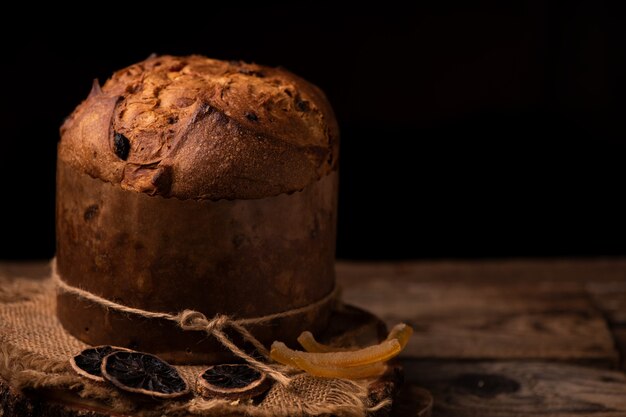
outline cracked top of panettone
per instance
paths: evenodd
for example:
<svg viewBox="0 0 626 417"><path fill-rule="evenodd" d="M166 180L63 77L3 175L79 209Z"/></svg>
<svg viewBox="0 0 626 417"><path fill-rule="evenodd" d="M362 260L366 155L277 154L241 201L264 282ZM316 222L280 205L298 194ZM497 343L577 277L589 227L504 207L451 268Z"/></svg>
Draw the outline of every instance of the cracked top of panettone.
<svg viewBox="0 0 626 417"><path fill-rule="evenodd" d="M335 169L338 155L338 127L330 106L322 91L306 81L285 70L240 62L227 62L199 56L178 57L161 56L153 57L117 72L101 87L96 83L87 99L79 105L62 126L58 159L92 176L137 192L183 199L253 199L298 191Z"/></svg>

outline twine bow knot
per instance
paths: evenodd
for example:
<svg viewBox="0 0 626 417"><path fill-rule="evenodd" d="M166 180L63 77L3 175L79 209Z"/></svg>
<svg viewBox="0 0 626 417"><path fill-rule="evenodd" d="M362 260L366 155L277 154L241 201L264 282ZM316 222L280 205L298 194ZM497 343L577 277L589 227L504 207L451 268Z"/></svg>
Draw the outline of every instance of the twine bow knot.
<svg viewBox="0 0 626 417"><path fill-rule="evenodd" d="M219 314L210 320L203 314L200 312L192 310L185 310L179 314L178 322L180 327L184 330L201 331L212 332L216 330L220 331L226 327L229 322L228 316Z"/></svg>
<svg viewBox="0 0 626 417"><path fill-rule="evenodd" d="M240 335L243 339L253 345L256 350L269 361L269 352L243 325L227 316L219 314L209 320L203 313L192 310L185 310L174 317L174 319L183 330L204 331L207 335L212 336L219 341L222 345L236 356L244 360L249 364L259 370L264 372L286 387L290 382L290 378L286 376L284 372L280 371L276 365L271 365L260 361L238 347L225 332L225 328L230 328Z"/></svg>

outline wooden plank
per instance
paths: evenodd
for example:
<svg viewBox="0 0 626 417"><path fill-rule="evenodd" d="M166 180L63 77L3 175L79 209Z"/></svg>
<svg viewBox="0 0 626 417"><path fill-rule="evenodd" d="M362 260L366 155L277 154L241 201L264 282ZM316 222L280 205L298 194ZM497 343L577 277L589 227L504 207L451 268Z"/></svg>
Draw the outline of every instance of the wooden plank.
<svg viewBox="0 0 626 417"><path fill-rule="evenodd" d="M512 417L538 415L546 417L621 417L626 416L626 376L619 372L571 365L539 362L481 362L475 363L410 361L405 365L407 380L429 389L435 397L434 417Z"/></svg>
<svg viewBox="0 0 626 417"><path fill-rule="evenodd" d="M530 285L518 282L501 283L433 282L411 282L377 279L373 279L357 285L346 286L343 295L346 302L365 307L382 318L389 324L404 321L412 325L416 332L404 355L413 358L466 359L546 359L592 363L604 366L615 366L619 360L611 334L603 317L594 307L584 289L584 283L568 282L541 282Z"/></svg>
<svg viewBox="0 0 626 417"><path fill-rule="evenodd" d="M606 280L592 281L588 282L586 287L595 305L604 313L611 324L618 325L626 325L626 279L621 280Z"/></svg>
<svg viewBox="0 0 626 417"><path fill-rule="evenodd" d="M622 325L612 327L612 333L614 337L617 349L620 353L620 367L622 371L626 371L626 326Z"/></svg>
<svg viewBox="0 0 626 417"><path fill-rule="evenodd" d="M357 285L364 281L381 279L390 279L404 281L428 281L433 282L454 281L504 281L509 282L515 280L521 282L560 281L573 281L582 282L594 280L611 281L626 281L626 258L557 259L464 260L412 261L382 262L342 261L337 262L337 272L342 282Z"/></svg>
<svg viewBox="0 0 626 417"><path fill-rule="evenodd" d="M407 351L408 357L432 359L409 362L407 366L408 381L432 389L436 396L435 416L508 416L531 415L554 416L626 416L626 380L622 373L565 364L529 361L535 359L614 365L619 358L614 343L626 349L626 259L611 260L576 260L517 261L361 263L339 262L337 268L340 282L344 288L344 299L382 316L387 322L408 321L416 328L416 334ZM0 281L7 283L18 277L30 277L34 284L49 273L48 262L18 264L0 262ZM24 408L25 415L38 415L37 407L5 391L1 402ZM602 314L608 318L614 327L615 341L609 332ZM10 289L10 285L0 285L0 296ZM481 359L497 359L501 362L485 362ZM60 411L51 409L48 413L53 416Z"/></svg>
<svg viewBox="0 0 626 417"><path fill-rule="evenodd" d="M430 392L422 388L409 384L405 384L394 400L391 417L430 417L432 414L432 410L434 402L433 398Z"/></svg>

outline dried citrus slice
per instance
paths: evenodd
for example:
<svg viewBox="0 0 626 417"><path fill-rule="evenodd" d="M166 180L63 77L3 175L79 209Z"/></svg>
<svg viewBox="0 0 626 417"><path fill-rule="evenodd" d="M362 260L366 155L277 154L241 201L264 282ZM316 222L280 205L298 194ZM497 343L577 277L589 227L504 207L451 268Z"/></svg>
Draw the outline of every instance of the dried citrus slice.
<svg viewBox="0 0 626 417"><path fill-rule="evenodd" d="M187 394L189 390L188 385L175 368L166 362L155 356L147 353L137 352L118 351L110 354L104 358L101 368L103 378L121 389L128 392L144 394L156 398L174 398Z"/></svg>
<svg viewBox="0 0 626 417"><path fill-rule="evenodd" d="M222 364L212 366L199 375L197 382L197 388L202 396L210 398L243 399L248 399L253 398L267 391L271 385L270 379L266 377L266 374L259 371L246 364Z"/></svg>
<svg viewBox="0 0 626 417"><path fill-rule="evenodd" d="M80 375L95 381L101 382L104 381L101 371L101 365L104 358L111 353L118 351L130 351L129 349L113 346L104 345L88 348L83 350L70 359L70 366Z"/></svg>
<svg viewBox="0 0 626 417"><path fill-rule="evenodd" d="M386 340L396 339L400 343L401 349L404 349L413 333L412 327L404 323L400 323L393 327L388 336Z"/></svg>
<svg viewBox="0 0 626 417"><path fill-rule="evenodd" d="M312 364L300 358L295 358L293 360L297 367L312 375L321 377L334 378L357 379L361 379L379 376L386 371L387 367L382 361L367 365L352 367L324 367Z"/></svg>
<svg viewBox="0 0 626 417"><path fill-rule="evenodd" d="M400 343L395 339L383 341L379 344L353 351L341 352L329 352L317 353L296 351L288 348L283 342L273 342L270 357L278 362L288 365L299 367L295 360L297 358L306 361L315 366L328 367L352 367L387 361L400 353L401 349Z"/></svg>

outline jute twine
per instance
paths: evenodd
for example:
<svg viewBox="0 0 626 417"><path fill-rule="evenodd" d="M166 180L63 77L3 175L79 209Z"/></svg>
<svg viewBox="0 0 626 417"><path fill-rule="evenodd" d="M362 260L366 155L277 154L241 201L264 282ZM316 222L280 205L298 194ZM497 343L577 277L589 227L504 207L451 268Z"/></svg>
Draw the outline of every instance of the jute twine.
<svg viewBox="0 0 626 417"><path fill-rule="evenodd" d="M0 376L16 389L42 390L61 390L102 405L103 409L109 412L149 417L167 415L194 415L212 417L228 415L233 416L271 417L334 415L350 417L362 417L369 413L388 406L391 400L385 400L373 405L368 398L369 379L355 381L314 377L305 373L285 374L286 370L274 365L256 361L289 378L289 385L275 384L260 403L237 403L220 399L208 400L196 395L186 400L157 402L149 408L109 385L91 381L77 375L69 365L69 358L88 346L67 333L55 317L57 278L37 282L27 279L10 279L0 276ZM208 332L227 348L231 348L215 335L227 328L235 330L245 338L245 333L238 331L247 324L253 324L249 320L264 322L272 320L272 316L251 319L235 320L222 316L210 319L191 311L159 317L176 321L181 327L188 326L187 330L195 330ZM194 386L197 375L205 369L201 366L175 366L190 386Z"/></svg>

